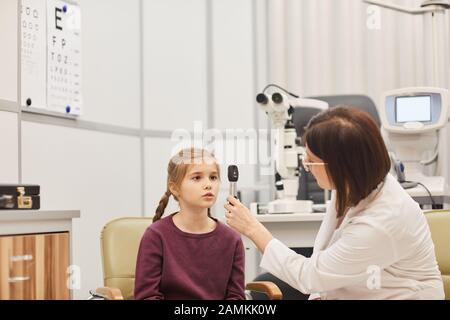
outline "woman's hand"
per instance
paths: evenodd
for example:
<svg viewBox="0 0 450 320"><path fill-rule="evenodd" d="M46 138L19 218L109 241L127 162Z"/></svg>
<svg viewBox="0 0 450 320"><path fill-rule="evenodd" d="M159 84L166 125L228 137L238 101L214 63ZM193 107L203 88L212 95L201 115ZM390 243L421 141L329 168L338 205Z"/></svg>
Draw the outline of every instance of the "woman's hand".
<svg viewBox="0 0 450 320"><path fill-rule="evenodd" d="M229 226L247 237L254 242L261 252L265 252L264 251L267 245L273 237L270 233L256 218L256 216L251 213L248 208L243 205L240 201L232 196L227 197L228 202L223 206L226 210L226 221Z"/></svg>
<svg viewBox="0 0 450 320"><path fill-rule="evenodd" d="M232 196L228 196L227 200L228 202L223 206L226 210L226 221L228 225L240 233L250 238L250 236L260 223L259 222L254 215L250 212L248 208L243 205L240 201Z"/></svg>

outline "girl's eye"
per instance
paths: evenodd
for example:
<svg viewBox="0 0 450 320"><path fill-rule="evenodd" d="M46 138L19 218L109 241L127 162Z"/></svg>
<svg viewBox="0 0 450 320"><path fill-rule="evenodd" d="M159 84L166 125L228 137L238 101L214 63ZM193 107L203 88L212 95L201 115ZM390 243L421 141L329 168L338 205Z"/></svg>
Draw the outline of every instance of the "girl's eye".
<svg viewBox="0 0 450 320"><path fill-rule="evenodd" d="M192 178L192 179L196 181L201 178L198 176L196 176Z"/></svg>
<svg viewBox="0 0 450 320"><path fill-rule="evenodd" d="M216 176L212 176L211 179L212 180L214 181L218 179L218 177Z"/></svg>

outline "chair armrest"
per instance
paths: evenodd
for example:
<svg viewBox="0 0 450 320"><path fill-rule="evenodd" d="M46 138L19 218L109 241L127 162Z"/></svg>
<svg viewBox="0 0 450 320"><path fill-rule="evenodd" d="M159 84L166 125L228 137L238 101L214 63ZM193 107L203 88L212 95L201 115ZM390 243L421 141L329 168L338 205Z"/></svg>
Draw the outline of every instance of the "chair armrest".
<svg viewBox="0 0 450 320"><path fill-rule="evenodd" d="M253 282L250 282L246 284L246 289L252 291L263 293L267 295L270 300L281 300L282 298L282 293L278 286L272 282L268 281L257 281Z"/></svg>
<svg viewBox="0 0 450 320"><path fill-rule="evenodd" d="M120 290L121 289L109 287L98 287L95 292L100 295L110 300L124 300L124 299Z"/></svg>

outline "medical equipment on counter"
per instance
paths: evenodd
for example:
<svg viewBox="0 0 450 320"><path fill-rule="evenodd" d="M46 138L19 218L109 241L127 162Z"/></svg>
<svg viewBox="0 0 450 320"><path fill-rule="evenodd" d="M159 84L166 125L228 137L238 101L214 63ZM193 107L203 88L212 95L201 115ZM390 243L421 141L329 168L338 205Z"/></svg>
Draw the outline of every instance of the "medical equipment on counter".
<svg viewBox="0 0 450 320"><path fill-rule="evenodd" d="M399 182L404 183L415 183L420 185L411 185L406 190L415 200L422 204L433 204L437 209L445 203L450 203L449 172L448 140L447 135L449 116L449 91L443 88L421 87L413 87L393 90L384 93L381 98L379 110L383 136L390 150L394 155L394 168L400 177Z"/></svg>
<svg viewBox="0 0 450 320"><path fill-rule="evenodd" d="M266 86L263 92L258 94L256 99L262 109L268 116L275 131L274 151L277 182L276 180L277 199L268 203L265 211L270 214L287 213L309 213L313 212L313 202L309 200L297 200L299 184L299 170L301 163L301 158L305 153L304 147L300 146L300 140L297 136L295 128L291 118L295 108L312 108L320 111L328 109L328 103L320 100L301 98L276 85L271 85ZM253 212L258 211L258 205L251 204L251 208ZM277 87L277 90L267 93L268 89L272 89Z"/></svg>

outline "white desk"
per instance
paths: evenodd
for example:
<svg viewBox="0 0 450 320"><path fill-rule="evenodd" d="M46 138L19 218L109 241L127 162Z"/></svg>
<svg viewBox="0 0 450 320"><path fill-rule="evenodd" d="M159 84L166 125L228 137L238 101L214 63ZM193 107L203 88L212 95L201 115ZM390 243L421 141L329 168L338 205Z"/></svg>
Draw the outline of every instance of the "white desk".
<svg viewBox="0 0 450 320"><path fill-rule="evenodd" d="M294 214L273 214L257 215L257 219L271 232L273 236L281 241L290 247L313 247L316 235L319 229L325 213ZM247 238L243 236L244 243L246 248L254 247L254 244Z"/></svg>
<svg viewBox="0 0 450 320"><path fill-rule="evenodd" d="M421 185L405 190L415 201L422 205L430 205L432 204L428 191L430 192L436 204L444 205L444 208L448 208L450 204L449 187L446 183L444 177L434 176L426 176L422 174L416 174L410 174L407 178L407 180L412 181L417 181L422 183L429 190L427 190Z"/></svg>

